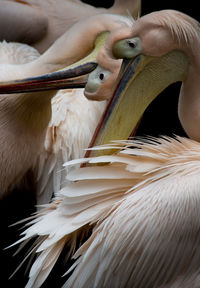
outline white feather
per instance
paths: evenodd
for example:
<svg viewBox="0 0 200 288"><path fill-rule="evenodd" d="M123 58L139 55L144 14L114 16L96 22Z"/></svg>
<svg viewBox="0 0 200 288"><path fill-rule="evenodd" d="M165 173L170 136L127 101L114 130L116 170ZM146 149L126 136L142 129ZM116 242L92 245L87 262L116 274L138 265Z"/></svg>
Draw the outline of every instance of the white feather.
<svg viewBox="0 0 200 288"><path fill-rule="evenodd" d="M46 268L49 274L61 249L56 248L56 257L51 261L49 256L60 240L63 245L73 240L72 251L75 247L77 236L89 229L89 225L93 225L93 233L89 238L77 251L74 256L77 260L74 266L76 268L64 287L117 287L153 287L149 284L164 285L170 281L175 281L183 272L188 277L196 273L200 264L200 240L199 234L200 220L200 212L199 208L200 202L199 191L200 183L199 176L200 159L199 146L194 141L182 138L181 140L166 138L157 143L151 141L147 144L132 141L124 143L126 147L116 155L108 156L110 164L105 166L78 168L69 174L70 181L76 181L66 185L58 194L58 198L50 204L46 205L30 223L33 223L21 234L24 235L21 241L32 238L37 233L40 242L36 249L37 259L33 267L37 267L30 273L30 282L36 279L42 283ZM153 170L147 165L142 165L140 171L134 172L134 167L141 163L149 162L149 158L153 159L152 152L157 156L154 163L152 159ZM103 164L107 156L92 159L93 163L103 159ZM137 157L129 146L134 146ZM183 166L186 173L181 173ZM159 158L158 151L162 151ZM117 176L121 168L121 175ZM94 168L94 172L90 171Z"/></svg>
<svg viewBox="0 0 200 288"><path fill-rule="evenodd" d="M38 160L38 184L37 188L38 200L38 204L48 203L52 196L57 193L60 189L66 185L66 176L74 167L64 168L61 166L68 160L79 158L84 156L84 149L88 147L89 144L98 122L104 110L106 103L102 102L88 101L83 94L83 89L78 89L76 90L60 90L52 101L52 118L47 131L44 146L44 151L40 156ZM74 164L79 164L78 162Z"/></svg>

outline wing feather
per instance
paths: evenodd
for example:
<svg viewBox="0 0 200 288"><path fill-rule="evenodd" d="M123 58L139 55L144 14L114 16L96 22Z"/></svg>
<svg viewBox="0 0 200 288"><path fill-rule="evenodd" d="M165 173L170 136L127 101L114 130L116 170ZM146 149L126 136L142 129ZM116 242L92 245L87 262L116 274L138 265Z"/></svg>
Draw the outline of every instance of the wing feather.
<svg viewBox="0 0 200 288"><path fill-rule="evenodd" d="M43 267L47 267L48 274L56 261L52 260L48 267L46 263L49 254L59 241L69 244L72 238L75 248L77 236L87 231L89 224L94 226L91 237L74 253L74 258L79 260L74 264L75 269L64 287L117 287L141 287L150 288L153 284L162 285L169 283L175 283L176 279L184 273L188 278L196 272L200 264L200 228L200 200L199 193L200 181L198 176L200 172L200 162L199 145L187 139L172 139L166 138L157 143L151 140L146 144L132 141L124 142L125 148L116 155L109 155L106 162L106 156L86 160L91 163L111 162L106 166L78 168L68 174L70 181L60 192L54 202L47 205L36 215L36 219L31 220L31 225L22 233L23 241L37 235L40 239L36 252L38 256L38 270L32 270L30 281L34 278L43 279ZM145 159L153 163L153 170L147 165L141 165L139 171L135 172L134 167L141 163L145 163ZM121 176L115 178L121 168ZM152 156L153 150L155 154L155 162ZM132 151L131 146L136 146ZM91 172L91 180L89 176Z"/></svg>

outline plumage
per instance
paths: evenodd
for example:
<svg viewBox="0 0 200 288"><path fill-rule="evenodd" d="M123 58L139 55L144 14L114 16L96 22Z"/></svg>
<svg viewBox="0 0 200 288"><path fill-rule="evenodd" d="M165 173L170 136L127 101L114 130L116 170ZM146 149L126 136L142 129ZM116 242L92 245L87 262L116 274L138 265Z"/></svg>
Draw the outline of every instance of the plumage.
<svg viewBox="0 0 200 288"><path fill-rule="evenodd" d="M7 112L15 114L15 110L12 111L12 95L10 98L10 107L8 102L7 104L5 96L1 96L0 102L1 108L1 134L1 164L1 179L0 183L1 191L1 198L5 192L6 193L8 189L12 189L13 186L18 184L21 179L18 171L24 173L28 171L27 162L29 161L33 162L29 155L26 155L26 147L27 143L23 143L21 139L24 134L23 129L16 129L15 134L13 132L16 122L14 123L10 119L10 128L9 130L8 123L10 116L6 114ZM4 42L2 42L0 47L1 51L1 73L2 77L8 73L9 76L9 71L10 67L14 67L19 64L25 64L35 60L39 57L39 53L33 48L25 44L11 43ZM17 148L15 152L11 152L15 145L16 139L12 139L16 136L19 140L17 145L20 146L23 152L23 157L27 157L24 167L19 167L18 159L20 158L21 154ZM13 159L8 159L15 156L15 169L12 164L10 167L9 162ZM37 148L38 146L37 140L35 144ZM6 155L4 149L7 149L7 154ZM20 132L22 136L18 137ZM7 166L3 165L7 162ZM9 148L9 144L11 145ZM7 136L9 139L8 141Z"/></svg>
<svg viewBox="0 0 200 288"><path fill-rule="evenodd" d="M140 53L151 57L149 61L156 59L156 64L166 53L168 58L176 55L177 49L182 51L190 60L184 63L179 81L183 82L180 98L179 115L183 126L191 139L181 137L171 138L166 137L141 139L130 141L118 141L106 146L107 149L116 147L116 154L85 158L78 160L73 160L65 166L87 163L86 167L78 168L67 175L68 179L73 182L68 184L58 193L55 200L38 213L22 234L22 239L18 242L23 242L37 235L40 243L35 249L37 254L37 261L42 265L38 268L42 274L42 268L48 258L49 249L55 249L57 241L64 241L69 244L72 237L77 237L77 232L92 230L91 235L72 256L76 261L68 272L73 272L63 287L159 287L199 287L199 268L200 262L199 249L200 245L199 236L200 219L199 210L200 199L199 194L199 169L200 163L198 117L198 90L199 84L197 71L199 66L198 56L199 42L195 37L199 31L199 26L198 22L184 14L174 11L161 11L144 16L134 23L132 29L127 29L128 33L122 36L122 30L113 34L110 39L111 51L116 51L112 48L121 39L125 41L131 41L133 36L141 37L142 44ZM31 275L27 287L38 287L32 283L43 276L37 271ZM143 85L142 89L148 84L148 78L142 77L142 68L139 75ZM176 72L177 65L171 73L165 61L165 67L167 74ZM132 97L136 96L133 88L138 86L132 82ZM173 17L177 19L176 27L172 29ZM176 28L186 22L188 23L181 30ZM174 54L167 54L170 48L175 50ZM150 71L152 76L154 67L152 64ZM148 95L148 89L140 97ZM165 20L170 18L172 14L172 23ZM190 103L183 102L190 97ZM190 36L186 36L188 26ZM193 39L193 48L189 48ZM145 67L148 72L148 61ZM122 151L117 152L120 146ZM139 108L145 110L146 106ZM166 41L155 41L159 39ZM156 81L160 82L157 76ZM100 148L91 148L97 150Z"/></svg>
<svg viewBox="0 0 200 288"><path fill-rule="evenodd" d="M38 204L48 203L54 193L56 193L66 184L66 176L70 169L62 167L62 164L69 160L79 158L84 156L84 149L88 146L98 122L106 106L106 101L102 102L90 101L85 98L83 93L83 89L77 89L75 90L60 90L52 100L52 117L48 127L44 144L44 152L39 156L38 165L37 189L38 197Z"/></svg>
<svg viewBox="0 0 200 288"><path fill-rule="evenodd" d="M97 224L90 239L81 247L74 257L82 256L78 260L78 266L66 287L89 287L134 287L152 287L153 283L155 287L173 280L178 274L185 272L185 259L193 264L186 269L191 268L191 273L198 268L200 257L193 258L199 247L198 236L199 231L198 210L198 195L199 187L197 163L199 159L199 145L193 141L179 138L177 139L163 139L159 145L155 142L143 145L134 141L128 144L137 148L133 150L127 148L122 152L123 157L129 156L132 161L132 165L124 165L117 163L123 171L131 170L133 174L132 178L135 182L123 194L119 202L113 202L109 210L108 216ZM155 154L154 169L141 165L152 159ZM135 173L134 168L138 162L142 162L140 166L144 168L140 173ZM171 266L168 276L165 269L158 270L163 264L167 268ZM89 262L93 263L91 272L85 264ZM87 281L82 282L83 275L87 276ZM188 182L192 184L188 193ZM136 151L137 157L133 155L132 151ZM140 154L144 149L146 154ZM113 164L109 164L111 170ZM186 253L183 255L183 248ZM180 267L183 262L184 267ZM144 274L144 270L149 272ZM180 246L179 250L176 245Z"/></svg>
<svg viewBox="0 0 200 288"><path fill-rule="evenodd" d="M61 166L67 161L84 156L85 150L88 146L98 123L105 109L107 102L105 101L100 102L90 101L84 96L84 89L77 89L70 91L60 90L52 100L52 118L47 131L45 140L43 153L41 154L37 163L39 174L38 172L37 182L38 204L48 203L54 193L56 193L65 186L67 173L73 168L63 167ZM103 94L102 99L106 98L112 89L110 87L106 90L109 83L113 83L117 76L121 61L117 60L110 60L110 58L103 47L98 54L97 59L101 59L101 65L112 71L112 76L103 82L102 89L98 92L98 96ZM132 22L128 17L124 18L113 26L113 30L117 29L125 25L131 26ZM109 15L105 15L109 20ZM102 18L99 18L100 23Z"/></svg>
<svg viewBox="0 0 200 288"><path fill-rule="evenodd" d="M57 248L59 254L61 245L56 245L62 241L62 247L66 243L80 230L95 224L92 235L75 254L73 258L78 258L74 272L64 287L114 287L134 287L150 287L155 282L155 288L174 280L185 271L185 262L189 265L186 270L189 274L197 271L200 260L198 251L199 245L199 225L198 208L199 204L198 189L199 185L197 165L199 161L199 145L194 141L184 138L171 139L165 138L158 144L156 139L144 145L143 141L132 141L120 143L126 147L118 154L109 156L107 161L112 161L107 167L102 166L79 168L68 174L69 180L73 179L74 183L63 188L59 194L60 200L49 205L34 220L35 224L22 233L25 237L20 242L36 235L40 235L41 245L37 246L38 260L41 266L37 265L38 271L49 260L48 251ZM96 157L94 162L101 163L101 157ZM188 194L188 182L193 183ZM174 265L167 274L167 269L170 265ZM159 265L164 265L165 269L159 270ZM142 165L151 161L151 166ZM145 279L143 271L148 271ZM121 170L121 175L115 173ZM30 275L32 280L36 275ZM153 282L149 282L150 275ZM26 287L39 287L35 285ZM138 164L141 168L137 171Z"/></svg>
<svg viewBox="0 0 200 288"><path fill-rule="evenodd" d="M5 264L2 272L4 281L11 286L20 275L21 271L10 280L8 279L14 271L16 267L15 263L22 265L21 255L25 259L26 247L13 259L11 250L3 249L16 240L18 232L16 227L11 228L7 226L17 221L29 213L36 201L33 194L37 189L39 196L36 203L46 203L51 198L52 194L62 188L65 183L64 177L68 168L64 169L62 165L65 160L83 155L83 147L87 147L94 129L105 103L99 103L89 102L83 95L83 90L76 91L60 91L53 101L52 121L50 113L43 119L45 109L49 112L53 92L28 94L17 99L18 95L0 95L0 125L1 135L0 143L1 147L0 151L0 192L2 198L1 203L2 207L1 228L2 233L1 246L1 259ZM116 15L101 15L101 17L92 18L89 26L85 25L89 18L72 28L41 56L36 50L20 44L6 44L4 50L1 43L0 59L1 81L17 79L41 74L65 67L89 54L93 48L96 34L126 25L131 25L132 21L127 17ZM50 97L44 105L44 111L40 103L44 95ZM77 38L81 36L85 40L88 35L90 36L84 47L82 40ZM33 135L32 127L29 123L30 117L33 122L33 126L36 128ZM32 60L30 66L22 64L18 65L18 62L24 63ZM20 286L27 280L25 275L21 279ZM84 109L77 110L77 105L84 105ZM24 99L28 100L27 106L20 102ZM23 47L33 52L26 54ZM83 145L78 153L78 142ZM21 109L16 116L15 112L17 107ZM33 98L37 104L34 111ZM74 127L79 120L81 121L77 128ZM58 255L62 249L58 244ZM57 258L54 258L54 262L48 267L52 267ZM18 50L12 51L12 45ZM89 121L89 125L84 125L85 121ZM30 95L30 103L26 96ZM24 122L24 116L28 117ZM76 39L72 36L76 34ZM9 195L12 189L13 193ZM70 118L72 122L70 126ZM102 22L103 19L108 19Z"/></svg>
<svg viewBox="0 0 200 288"><path fill-rule="evenodd" d="M41 202L49 200L53 192L57 191L62 185L63 178L65 174L62 170L61 166L64 160L79 156L78 147L80 143L81 150L88 145L91 136L104 107L105 103L91 103L83 96L83 90L76 91L67 93L68 97L65 98L65 92L60 92L53 101L53 116L51 124L48 129L48 124L51 118L51 100L57 91L27 94L3 95L0 98L0 117L1 143L0 142L1 151L0 188L2 197L19 184L28 171L33 169L36 165L37 158L40 157L38 171L35 172L38 182L38 190L41 195ZM126 16L101 14L101 16L92 16L77 23L63 35L42 55L29 63L17 65L6 62L0 66L1 72L1 80L5 81L34 76L53 71L71 64L85 56L92 50L97 35L102 32L120 28L122 26L131 25L131 20ZM78 112L76 106L84 104L85 106L80 112L79 119L81 119L81 124L77 126L78 120L74 114ZM86 36L89 32L90 38L85 45L80 47L79 45ZM84 126L82 117L87 118L90 123ZM39 156L44 150L44 155ZM91 26L95 19L95 24ZM68 139L66 143L64 137ZM73 96L76 97L73 101ZM73 122L75 126L72 127Z"/></svg>
<svg viewBox="0 0 200 288"><path fill-rule="evenodd" d="M137 18L140 12L141 0L136 0L132 1L128 0L124 1L116 0L112 7L108 9L102 8L97 8L91 5L86 4L78 0L58 0L60 1L52 0L25 0L21 1L15 0L8 0L10 1L0 0L0 40L5 40L10 41L21 42L33 45L41 54L48 49L55 41L59 37L74 24L79 21L98 14L104 14L106 13L127 15L127 8L132 16ZM13 26L16 29L13 31Z"/></svg>

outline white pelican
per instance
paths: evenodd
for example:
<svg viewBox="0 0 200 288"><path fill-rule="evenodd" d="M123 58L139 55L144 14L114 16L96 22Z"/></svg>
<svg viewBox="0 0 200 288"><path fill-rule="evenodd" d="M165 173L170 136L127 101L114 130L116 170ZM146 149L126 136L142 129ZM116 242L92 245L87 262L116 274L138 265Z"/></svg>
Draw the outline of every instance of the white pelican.
<svg viewBox="0 0 200 288"><path fill-rule="evenodd" d="M120 14L127 15L127 9L134 18L138 17L141 6L141 0L116 0L111 8L107 9L103 8L97 8L77 0L22 0L24 1L16 0L0 0L0 40L5 40L10 41L21 42L33 45L41 54L43 52L53 44L58 37L59 37L74 24L80 20L86 19L88 17L103 13Z"/></svg>
<svg viewBox="0 0 200 288"><path fill-rule="evenodd" d="M105 107L106 103L96 103L88 102L83 95L82 90L59 92L52 101L52 118L47 131L43 153L40 156L38 163L36 164L38 172L37 179L37 204L47 203L53 192L57 192L62 187L61 184L65 178L65 171L61 167L64 162L70 159L81 157L83 153L83 148L87 147L99 119ZM60 1L59 5L54 1L37 1L27 0L22 3L18 1L0 1L2 17L1 20L6 29L2 28L3 37L12 39L19 33L21 37L32 37L32 33L39 35L38 29L41 22L45 23L45 13L48 19L48 33L42 41L36 43L36 48L42 51L48 47L49 41L52 42L70 26L80 18L85 28L89 23L85 24L86 15L103 13L107 9L98 9L78 1ZM122 5L121 1L116 1L112 8L108 10L109 14L112 11L117 12L128 13L124 10L129 9L131 13L138 16L140 12L141 0L135 0L133 1L127 1ZM99 34L97 21L102 21L104 17L97 16L90 21L91 26L88 31L88 35L92 38L90 31ZM74 45L78 46L79 42L75 43L77 38L73 35L79 35L84 28L80 28L80 24L68 35L69 39L74 39ZM90 49L91 40L81 48L77 47L80 49L79 58L86 55ZM9 33L10 29L9 27L13 27L9 21L16 21L15 26L17 27L13 36ZM131 25L131 21L126 18L121 18L119 25ZM117 28L116 22L112 27L111 23L108 29L112 30ZM60 48L65 49L64 43L60 42ZM27 26L31 25L31 34ZM56 48L50 53L57 53ZM23 36L27 31L30 35ZM32 12L35 18L30 16ZM42 17L40 22L37 18ZM69 61L74 62L72 57ZM85 109L80 108L83 104ZM60 50L61 54L66 52ZM34 20L36 25L34 30ZM106 62L104 66L108 67ZM88 49L87 53L84 48ZM18 28L17 24L21 25ZM26 27L25 32L23 27ZM42 34L43 29L40 30ZM72 127L74 124L76 128Z"/></svg>
<svg viewBox="0 0 200 288"><path fill-rule="evenodd" d="M1 197L6 196L1 202L1 209L2 217L1 226L2 235L1 248L4 248L14 241L18 232L12 228L7 229L8 225L24 217L26 210L26 216L30 208L30 202L33 197L31 192L38 192L37 199L37 203L48 201L54 191L59 190L67 171L62 168L63 161L82 156L83 150L88 144L104 107L106 103L97 103L88 101L83 95L83 91L79 89L76 91L59 91L52 101L52 118L48 127L48 122L51 118L46 119L46 123L43 131L37 130L37 136L32 135L32 129L26 129L28 134L22 134L23 128L27 123L17 121L16 115L10 109L9 101L13 101L13 111L15 111L15 100L21 101L23 99L30 100L37 96L38 106L40 102L40 95L48 95L37 92L22 95L0 95L0 106L3 105L3 99L4 99L9 117L5 117L1 124L6 123L9 128L11 118L15 124L19 123L19 129L13 129L12 138L6 136L7 145L1 148L1 154L6 162L1 164L1 169L0 186L4 188L1 191ZM98 52L108 34L108 31L132 24L132 20L126 17L117 15L106 15L102 14L101 17L97 16L91 17L78 23L65 33L61 38L56 41L54 45L41 56L34 50L32 58L27 59L27 61L36 60L24 66L22 65L25 61L26 57L25 49L32 49L25 45L6 43L2 44L0 55L1 59L1 80L5 80L31 76L57 69L73 62L87 55L89 56L84 61L94 61L97 54L100 58L103 52ZM6 280L12 274L14 265L10 265L16 260L9 255L10 251L2 251L1 260L5 258L5 262L10 264L2 273ZM116 67L119 69L121 60L116 60L114 65L104 58L106 63L105 68L110 69L112 73ZM9 89L17 89L17 85L8 87L0 83L0 90L5 92ZM33 87L33 82L28 83L30 86L26 88L27 83L22 81L23 87L21 93L25 88L29 91ZM48 104L45 108L49 109L50 99L57 92L49 92L49 100ZM32 110L33 106L24 106L28 116ZM7 194L14 188L18 182L19 186L18 190L14 190L11 196ZM84 45L80 45L82 39L86 39L89 34L90 38ZM13 139L19 153L15 153L15 146L9 142ZM33 119L34 124L41 111L39 110ZM27 146L26 150L19 145L19 140L22 144ZM1 146L5 141L1 132ZM18 130L20 131L20 137L15 137ZM7 173L8 168L10 177L4 178ZM80 110L76 109L79 105L83 105ZM28 181L28 187L23 185L27 183L23 178ZM13 171L17 174L17 179L12 173ZM24 189L30 196L25 196ZM38 118L38 124L40 129L40 118ZM29 154L29 158L25 157L25 153ZM47 83L45 83L44 91L47 88ZM25 203L22 208L20 202ZM81 46L82 51L77 53ZM11 144L13 150L9 150ZM1 117L6 116L4 112ZM1 131L5 129L1 126ZM33 141L29 141L31 136ZM16 166L17 158L19 162ZM27 171L31 169L31 174ZM17 205L12 205L13 201ZM9 275L6 270L10 271ZM31 180L29 176L33 176ZM37 159L39 155L39 162ZM106 31L106 33L100 33Z"/></svg>
<svg viewBox="0 0 200 288"><path fill-rule="evenodd" d="M42 92L46 97L40 95L40 93L28 94L13 95L9 96L5 95L1 96L1 116L0 127L2 138L0 146L1 150L0 187L1 193L1 197L11 190L17 184L21 181L26 172L32 168L35 164L35 160L42 150L46 130L51 117L51 98L57 93L55 92ZM97 35L110 30L119 28L125 25L131 25L131 20L125 16L106 14L102 14L98 16L92 16L85 20L78 22L61 37L41 56L32 62L20 65L2 64L0 67L2 69L1 80L5 81L9 79L11 81L17 78L30 77L36 75L53 71L73 63L91 52L82 62L87 62L95 58L100 46L103 44L107 34L98 38L97 42L99 43L92 53L91 53ZM85 45L79 46L89 32L90 38ZM55 120L54 127L61 121L63 117L59 110L60 118ZM61 88L66 85L61 82L54 87ZM5 85L1 85L1 93L7 91ZM63 149L63 144L57 143L56 149ZM32 85L38 85L31 82L27 92L31 88L38 89ZM47 151L54 148L48 142ZM56 161L55 156L51 164L51 170ZM85 101L89 106L94 107L98 105L89 103ZM96 125L94 118L94 127L88 136L92 135L92 131ZM93 108L93 114L96 111L100 114L98 110ZM23 92L25 87L20 90L14 90ZM21 137L17 137L20 130ZM46 83L44 89L48 89ZM41 165L40 170L45 168ZM57 98L61 99L61 94ZM55 138L55 128L53 133ZM28 85L27 80L24 84ZM46 80L50 82L50 78ZM49 170L45 172L49 174ZM114 68L110 67L111 71ZM54 150L53 153L58 152Z"/></svg>
<svg viewBox="0 0 200 288"><path fill-rule="evenodd" d="M63 169L62 164L69 160L81 157L85 154L83 148L87 148L89 144L98 122L104 110L107 103L103 102L88 101L84 96L83 89L77 89L75 90L60 90L52 100L52 118L48 127L44 144L44 151L40 155L36 165L37 169L37 204L41 204L48 203L54 193L58 192L66 183L66 175L71 168ZM106 86L110 87L110 83L114 83L114 81L120 68L121 60L111 60L107 55L104 47L102 47L98 53L97 60L101 62L101 74L104 75L104 69L106 74L103 79L99 79L99 83L103 84L103 96L101 89L96 94L99 99L101 94L101 100L108 99L111 89L106 90ZM128 18L120 16L116 16L121 22L110 24L110 31L117 29L123 26L132 26L132 20ZM103 13L100 18L99 16L92 17L93 22L95 20L96 25L104 19L104 21L111 21L110 16L108 15L102 19ZM105 33L99 41L102 43L107 36ZM91 29L95 30L95 24ZM87 95L89 99L89 93L86 92Z"/></svg>
<svg viewBox="0 0 200 288"><path fill-rule="evenodd" d="M68 179L75 182L61 190L57 200L50 204L35 218L29 223L30 227L23 232L23 238L19 241L26 241L38 234L35 249L38 255L30 271L30 279L26 287L38 287L50 271L66 242L75 244L77 236L93 227L92 235L78 250L73 257L77 260L71 270L75 269L69 279L63 287L156 287L199 287L200 279L199 273L200 259L200 223L199 166L200 162L199 127L199 72L200 26L198 22L185 14L171 10L164 10L147 15L137 20L131 29L124 29L113 34L110 40L110 49L115 57L131 58L128 68L123 64L121 75L125 81L121 80L113 97L117 100L110 103L115 112L103 122L107 131L111 128L113 123L123 124L125 131L122 137L130 133L131 127L126 118L135 126L149 103L167 86L176 81L182 81L179 104L179 114L180 120L190 139L177 137L177 139L164 138L125 142L119 141L101 148L105 154L106 149L112 150L123 148L118 154L75 160L65 165L87 162L93 164L110 162L107 166L96 166L80 168L70 173ZM104 143L110 138L100 132L101 139L94 143ZM121 138L120 124L111 135ZM126 109L124 114L121 108ZM135 149L129 148L135 145Z"/></svg>

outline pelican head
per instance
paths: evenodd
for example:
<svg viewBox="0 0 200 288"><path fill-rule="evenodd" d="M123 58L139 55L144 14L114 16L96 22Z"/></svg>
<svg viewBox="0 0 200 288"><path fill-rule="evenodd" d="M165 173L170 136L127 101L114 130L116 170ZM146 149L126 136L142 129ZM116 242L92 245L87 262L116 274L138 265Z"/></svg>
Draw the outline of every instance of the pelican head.
<svg viewBox="0 0 200 288"><path fill-rule="evenodd" d="M100 101L109 99L111 94L121 66L122 60L120 59L112 59L106 49L106 45L104 45L100 50L98 54L97 59L98 66L89 74L86 86L85 85L84 93L86 97L90 100L96 100ZM107 42L106 40L105 43Z"/></svg>
<svg viewBox="0 0 200 288"><path fill-rule="evenodd" d="M115 56L110 49L111 43L115 34L119 31L124 35L124 30L126 34L126 30L128 27L130 30L135 20L131 19L131 26L129 22L129 24L119 29L115 29L110 33L106 39L104 44L99 51L97 57L97 61L98 65L94 71L90 73L88 79L84 92L85 96L90 100L95 100L100 101L105 100L110 98L113 91L115 87L115 83L117 79L120 69L122 62L121 57L116 58L116 54Z"/></svg>
<svg viewBox="0 0 200 288"><path fill-rule="evenodd" d="M126 27L120 30L113 32L109 39L109 52L112 57L117 59L122 58L124 59L118 78L113 96L111 98L107 113L102 120L102 124L99 129L97 137L93 140L92 144L95 145L108 143L111 139L127 139L132 131L133 127L136 127L145 110L157 95L172 83L179 81L183 82L179 99L179 118L187 134L192 138L199 141L200 137L197 124L200 120L198 111L199 103L198 99L199 83L198 78L199 60L198 55L200 30L198 21L180 12L171 10L162 10L164 11L154 12L138 19L131 27Z"/></svg>

